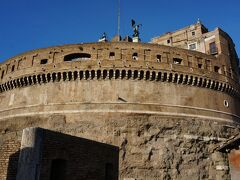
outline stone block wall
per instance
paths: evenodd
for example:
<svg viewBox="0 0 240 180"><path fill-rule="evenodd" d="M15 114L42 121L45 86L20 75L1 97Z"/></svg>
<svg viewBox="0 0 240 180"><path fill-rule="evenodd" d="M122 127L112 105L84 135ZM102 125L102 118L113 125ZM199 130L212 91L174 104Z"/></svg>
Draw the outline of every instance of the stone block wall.
<svg viewBox="0 0 240 180"><path fill-rule="evenodd" d="M37 124L45 128L51 129L74 136L87 138L92 140L109 144L120 147L119 156L119 176L121 180L128 178L132 178L138 180L156 180L163 179L182 180L187 178L195 180L199 179L212 180L228 180L230 177L227 154L218 152L216 149L222 143L239 132L239 126L236 124L196 118L188 118L172 117L142 114L129 114L109 113L105 114L87 113L57 116L47 119L41 118L37 118L29 124L25 122L22 128L26 125L33 125ZM45 157L42 162L46 168L44 172L49 175L48 169L51 168L51 161L55 159L65 159L73 163L71 168L67 172L69 175L75 169L77 162L84 162L84 158L75 158L83 149L75 143L71 143L65 138L45 133L46 140L43 147L45 146L43 153ZM84 147L88 147L88 153L93 152L94 156L87 159L91 162L95 161L90 158L98 157L101 152L104 157L104 152L95 146L90 146L91 144L86 141ZM5 128L13 130L9 123L5 123ZM79 176L73 173L72 179ZM39 124L40 119L45 123ZM68 155L75 157L72 160ZM15 118L15 122L21 120ZM98 167L104 167L104 163ZM71 149L73 153L68 154Z"/></svg>

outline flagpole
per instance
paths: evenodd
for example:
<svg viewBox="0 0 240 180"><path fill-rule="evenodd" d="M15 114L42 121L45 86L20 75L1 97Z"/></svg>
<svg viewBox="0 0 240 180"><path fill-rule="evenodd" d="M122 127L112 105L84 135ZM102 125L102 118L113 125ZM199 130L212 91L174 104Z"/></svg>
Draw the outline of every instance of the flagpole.
<svg viewBox="0 0 240 180"><path fill-rule="evenodd" d="M120 0L118 0L118 36L120 36Z"/></svg>

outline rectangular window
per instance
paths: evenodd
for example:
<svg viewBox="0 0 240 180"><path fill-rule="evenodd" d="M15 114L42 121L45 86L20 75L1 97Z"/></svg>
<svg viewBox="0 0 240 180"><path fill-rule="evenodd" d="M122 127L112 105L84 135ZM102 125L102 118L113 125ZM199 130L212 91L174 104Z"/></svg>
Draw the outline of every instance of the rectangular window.
<svg viewBox="0 0 240 180"><path fill-rule="evenodd" d="M47 64L48 63L48 59L41 59L40 62L40 64Z"/></svg>
<svg viewBox="0 0 240 180"><path fill-rule="evenodd" d="M11 71L13 72L15 69L15 65L13 65Z"/></svg>
<svg viewBox="0 0 240 180"><path fill-rule="evenodd" d="M189 44L188 46L190 50L196 50L197 48L196 43L191 43L193 44Z"/></svg>
<svg viewBox="0 0 240 180"><path fill-rule="evenodd" d="M114 52L110 52L109 54L109 58L110 60L114 60L115 58L115 53Z"/></svg>
<svg viewBox="0 0 240 180"><path fill-rule="evenodd" d="M156 55L157 62L161 62L161 55L157 54L159 55Z"/></svg>
<svg viewBox="0 0 240 180"><path fill-rule="evenodd" d="M202 67L202 64L198 64L198 68L201 69L202 69L203 65Z"/></svg>
<svg viewBox="0 0 240 180"><path fill-rule="evenodd" d="M133 53L132 58L134 60L138 60L138 53Z"/></svg>
<svg viewBox="0 0 240 180"><path fill-rule="evenodd" d="M221 72L221 71L220 67L216 66L214 66L214 70L215 72L220 74Z"/></svg>
<svg viewBox="0 0 240 180"><path fill-rule="evenodd" d="M173 63L176 64L181 64L182 63L182 59L178 58L173 58Z"/></svg>
<svg viewBox="0 0 240 180"><path fill-rule="evenodd" d="M217 43L213 42L209 44L209 50L211 55L214 55L218 53L216 44Z"/></svg>

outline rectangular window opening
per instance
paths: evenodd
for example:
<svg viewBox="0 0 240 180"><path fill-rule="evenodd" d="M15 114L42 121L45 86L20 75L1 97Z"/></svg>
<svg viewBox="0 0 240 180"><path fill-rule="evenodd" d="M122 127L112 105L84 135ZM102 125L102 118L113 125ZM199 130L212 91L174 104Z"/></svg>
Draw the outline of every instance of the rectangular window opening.
<svg viewBox="0 0 240 180"><path fill-rule="evenodd" d="M173 63L176 64L181 64L182 63L182 59L180 58L173 58Z"/></svg>
<svg viewBox="0 0 240 180"><path fill-rule="evenodd" d="M156 55L157 62L161 62L161 55Z"/></svg>
<svg viewBox="0 0 240 180"><path fill-rule="evenodd" d="M109 58L110 60L114 60L115 58L115 53L114 52L110 52L109 54Z"/></svg>
<svg viewBox="0 0 240 180"><path fill-rule="evenodd" d="M214 72L219 73L220 75L221 71L220 67L216 66L214 66Z"/></svg>
<svg viewBox="0 0 240 180"><path fill-rule="evenodd" d="M138 53L133 53L132 58L134 60L138 60Z"/></svg>
<svg viewBox="0 0 240 180"><path fill-rule="evenodd" d="M42 59L40 62L40 64L47 64L48 63L48 59Z"/></svg>
<svg viewBox="0 0 240 180"><path fill-rule="evenodd" d="M213 55L218 54L218 52L217 47L215 42L213 42L209 44L210 54Z"/></svg>
<svg viewBox="0 0 240 180"><path fill-rule="evenodd" d="M189 44L188 46L190 50L196 50L197 48L196 43L191 43L193 44Z"/></svg>
<svg viewBox="0 0 240 180"><path fill-rule="evenodd" d="M13 72L15 69L15 65L13 65L11 71Z"/></svg>

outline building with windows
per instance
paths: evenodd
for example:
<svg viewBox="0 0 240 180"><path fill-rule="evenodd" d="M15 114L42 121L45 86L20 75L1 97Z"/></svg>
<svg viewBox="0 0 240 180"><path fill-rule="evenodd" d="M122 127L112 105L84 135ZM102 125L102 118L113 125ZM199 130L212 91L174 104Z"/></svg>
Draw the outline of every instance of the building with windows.
<svg viewBox="0 0 240 180"><path fill-rule="evenodd" d="M164 45L168 46L181 48L196 51L215 56L219 59L218 66L211 66L208 62L202 63L201 60L198 64L199 68L203 68L203 66L207 66L206 67L222 74L228 74L231 76L238 74L238 57L235 49L235 45L229 35L221 29L217 28L212 31L208 31L208 30L199 20L197 23L173 32L169 32L161 36L152 38L151 43L155 43L160 45Z"/></svg>

